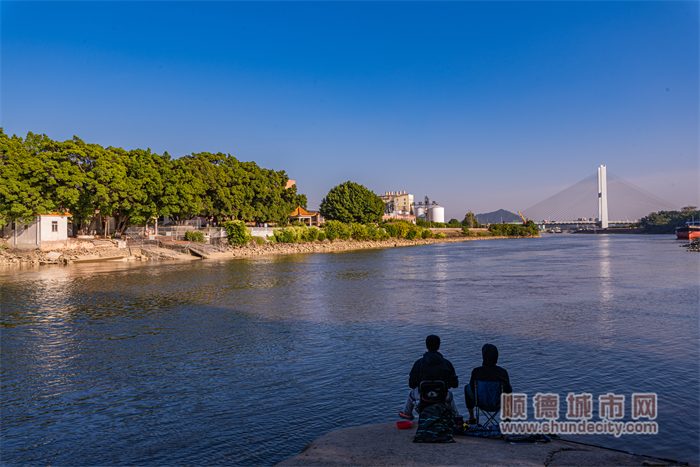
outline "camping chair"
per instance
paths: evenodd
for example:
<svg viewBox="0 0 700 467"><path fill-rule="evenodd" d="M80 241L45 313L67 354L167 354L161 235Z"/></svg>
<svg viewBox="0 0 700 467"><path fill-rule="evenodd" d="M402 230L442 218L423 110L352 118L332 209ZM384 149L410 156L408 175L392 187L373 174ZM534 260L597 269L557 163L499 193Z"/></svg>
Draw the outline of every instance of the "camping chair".
<svg viewBox="0 0 700 467"><path fill-rule="evenodd" d="M479 425L479 413L483 411L486 421L483 426L489 426L489 424L498 425L498 422L494 419L501 409L501 395L503 391L503 382L495 382L475 381L474 399L475 404L477 425Z"/></svg>
<svg viewBox="0 0 700 467"><path fill-rule="evenodd" d="M446 400L448 392L446 385L443 381L424 381L420 383L419 388L421 399L418 412L420 413L423 409L431 405L443 402Z"/></svg>

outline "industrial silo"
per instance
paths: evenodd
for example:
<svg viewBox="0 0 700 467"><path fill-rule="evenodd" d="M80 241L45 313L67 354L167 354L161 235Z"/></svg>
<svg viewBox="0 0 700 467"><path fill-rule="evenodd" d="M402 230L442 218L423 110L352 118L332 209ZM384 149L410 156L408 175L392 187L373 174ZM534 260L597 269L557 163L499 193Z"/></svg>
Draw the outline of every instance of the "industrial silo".
<svg viewBox="0 0 700 467"><path fill-rule="evenodd" d="M418 218L424 218L425 212L425 207L421 206L415 206L414 209L414 215Z"/></svg>
<svg viewBox="0 0 700 467"><path fill-rule="evenodd" d="M444 223L444 208L439 206L434 206L430 208L430 216L429 221L433 222L437 222Z"/></svg>

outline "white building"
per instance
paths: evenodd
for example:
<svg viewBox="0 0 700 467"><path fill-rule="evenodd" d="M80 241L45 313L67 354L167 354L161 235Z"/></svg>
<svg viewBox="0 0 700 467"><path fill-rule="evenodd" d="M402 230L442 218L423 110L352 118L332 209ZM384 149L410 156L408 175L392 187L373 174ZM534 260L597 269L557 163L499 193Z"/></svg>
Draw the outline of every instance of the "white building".
<svg viewBox="0 0 700 467"><path fill-rule="evenodd" d="M379 196L387 207L387 212L394 212L404 214L413 214L413 200L414 198L412 194L406 193L406 191L391 191ZM389 206L393 208L391 210Z"/></svg>
<svg viewBox="0 0 700 467"><path fill-rule="evenodd" d="M9 246L33 248L45 246L50 246L52 242L64 242L68 241L68 224L69 214L59 213L50 213L39 215L27 225L21 222L16 222L5 226L2 230L4 239Z"/></svg>

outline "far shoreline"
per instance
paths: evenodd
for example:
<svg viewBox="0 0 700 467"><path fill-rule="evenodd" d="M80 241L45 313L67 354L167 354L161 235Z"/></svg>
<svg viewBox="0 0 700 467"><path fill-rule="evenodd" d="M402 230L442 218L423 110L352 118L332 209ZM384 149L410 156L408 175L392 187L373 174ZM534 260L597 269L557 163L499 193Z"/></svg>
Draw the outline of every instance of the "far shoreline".
<svg viewBox="0 0 700 467"><path fill-rule="evenodd" d="M6 270L13 267L76 264L80 262L107 262L144 261L213 260L236 259L280 255L341 252L406 247L425 245L501 239L520 239L541 238L541 236L524 237L508 236L457 236L444 238L414 239L393 238L381 241L329 240L318 242L248 244L240 247L229 245L224 246L228 251L207 254L202 258L196 258L190 254L184 254L162 246L148 249L133 245L119 248L115 245L90 248L43 251L39 250L13 248L0 250L0 267Z"/></svg>

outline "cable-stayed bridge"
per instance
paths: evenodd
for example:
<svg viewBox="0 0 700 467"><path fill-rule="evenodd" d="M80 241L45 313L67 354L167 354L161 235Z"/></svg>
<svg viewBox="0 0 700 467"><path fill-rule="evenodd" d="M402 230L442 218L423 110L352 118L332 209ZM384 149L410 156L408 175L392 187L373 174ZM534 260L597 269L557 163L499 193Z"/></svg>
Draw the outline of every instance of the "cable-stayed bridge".
<svg viewBox="0 0 700 467"><path fill-rule="evenodd" d="M677 209L673 205L614 174L607 172L606 165L600 165L597 173L592 175L523 211L523 214L539 224L597 224L604 228L611 224L623 225L635 222L652 212Z"/></svg>

